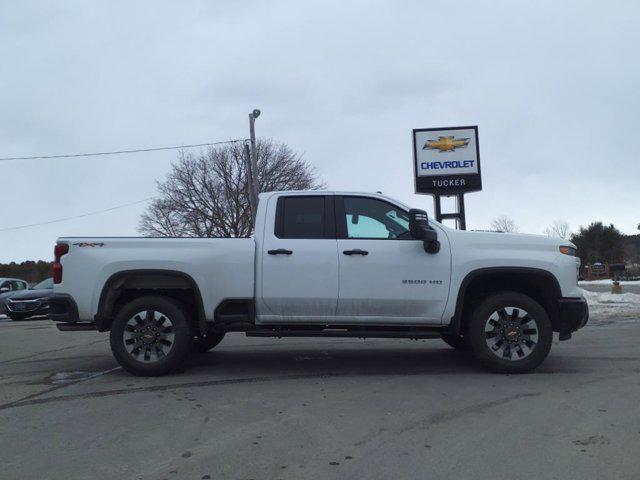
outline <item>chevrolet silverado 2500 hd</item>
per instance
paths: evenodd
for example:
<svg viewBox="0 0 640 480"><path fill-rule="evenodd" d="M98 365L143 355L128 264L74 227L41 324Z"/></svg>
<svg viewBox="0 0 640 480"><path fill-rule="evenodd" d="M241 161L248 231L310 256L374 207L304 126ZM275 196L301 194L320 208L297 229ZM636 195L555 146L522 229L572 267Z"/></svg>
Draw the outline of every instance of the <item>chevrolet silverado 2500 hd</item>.
<svg viewBox="0 0 640 480"><path fill-rule="evenodd" d="M286 337L290 336L440 338L456 349L471 349L479 360L491 370L502 372L526 372L541 364L550 350L554 330L563 341L588 321L588 307L577 285L578 256L574 245L564 240L541 236L453 230L428 219L426 213L379 194L306 191L262 193L260 199L253 238L60 238L55 248L54 296L50 298L50 316L63 331L92 329L110 333L110 346L117 361L129 372L140 375L161 375L176 368L192 350L206 351L219 343L227 332L244 332L250 336Z"/></svg>

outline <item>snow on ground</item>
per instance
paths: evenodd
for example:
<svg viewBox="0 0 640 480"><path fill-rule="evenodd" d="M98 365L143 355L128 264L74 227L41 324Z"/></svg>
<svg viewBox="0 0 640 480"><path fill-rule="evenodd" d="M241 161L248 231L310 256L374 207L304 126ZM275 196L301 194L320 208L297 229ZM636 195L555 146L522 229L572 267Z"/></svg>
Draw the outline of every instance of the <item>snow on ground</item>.
<svg viewBox="0 0 640 480"><path fill-rule="evenodd" d="M598 285L612 285L612 279L600 279L602 280L580 281L577 283L581 286ZM640 286L640 280L631 280L627 281L619 281L619 285L623 285Z"/></svg>
<svg viewBox="0 0 640 480"><path fill-rule="evenodd" d="M595 292L582 289L583 294L588 303L590 312L590 322L601 320L612 317L617 317L634 318L640 320L640 294L632 293L613 294L609 292Z"/></svg>

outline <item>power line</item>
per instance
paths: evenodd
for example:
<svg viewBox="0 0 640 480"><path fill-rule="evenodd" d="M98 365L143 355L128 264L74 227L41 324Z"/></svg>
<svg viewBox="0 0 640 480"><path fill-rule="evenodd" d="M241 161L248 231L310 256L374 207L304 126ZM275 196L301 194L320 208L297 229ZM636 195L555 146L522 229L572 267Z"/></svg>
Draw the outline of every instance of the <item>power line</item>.
<svg viewBox="0 0 640 480"><path fill-rule="evenodd" d="M61 222L95 215L131 206L144 203L157 197L149 197L138 201L120 205L101 210L90 212L75 216L61 218L53 220L37 223L5 228L0 229L0 232L16 230Z"/></svg>
<svg viewBox="0 0 640 480"><path fill-rule="evenodd" d="M224 144L244 142L248 141L248 139L238 139L234 140L213 142L175 146L144 148L137 149L90 153L68 154L55 155L37 156L15 157L6 157L0 158L0 161L32 160L37 159L49 159L68 158L81 157L98 156L146 152L166 150L170 150L186 148L190 148L206 146L212 146Z"/></svg>

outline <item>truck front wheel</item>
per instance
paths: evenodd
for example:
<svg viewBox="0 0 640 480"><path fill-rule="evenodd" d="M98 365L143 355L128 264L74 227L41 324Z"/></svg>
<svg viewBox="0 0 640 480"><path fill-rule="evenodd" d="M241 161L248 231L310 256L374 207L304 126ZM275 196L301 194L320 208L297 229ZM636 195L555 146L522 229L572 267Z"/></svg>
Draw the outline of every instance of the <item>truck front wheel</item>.
<svg viewBox="0 0 640 480"><path fill-rule="evenodd" d="M113 354L123 368L134 375L147 376L156 376L165 374L178 368L191 350L193 339L193 334L186 314L182 306L171 298L159 296L145 296L133 300L120 309L113 321L110 334L110 343Z"/></svg>
<svg viewBox="0 0 640 480"><path fill-rule="evenodd" d="M502 292L490 296L477 306L472 316L467 335L471 348L479 360L492 371L503 373L524 373L537 367L547 356L550 350L553 337L552 326L546 310L538 303L530 297L516 292Z"/></svg>

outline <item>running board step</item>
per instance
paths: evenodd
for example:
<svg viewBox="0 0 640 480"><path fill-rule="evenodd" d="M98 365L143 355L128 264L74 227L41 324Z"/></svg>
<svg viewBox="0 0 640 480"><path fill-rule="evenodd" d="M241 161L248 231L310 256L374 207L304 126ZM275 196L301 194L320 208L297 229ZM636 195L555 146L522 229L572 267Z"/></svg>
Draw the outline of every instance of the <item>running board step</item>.
<svg viewBox="0 0 640 480"><path fill-rule="evenodd" d="M246 332L246 336L255 337L333 337L370 338L394 338L425 339L440 338L440 333L436 331L381 330L341 330L335 329L313 330L264 329L266 330L254 330Z"/></svg>
<svg viewBox="0 0 640 480"><path fill-rule="evenodd" d="M56 327L61 331L88 331L97 330L95 323L88 323L56 323Z"/></svg>

